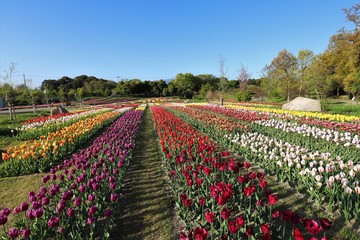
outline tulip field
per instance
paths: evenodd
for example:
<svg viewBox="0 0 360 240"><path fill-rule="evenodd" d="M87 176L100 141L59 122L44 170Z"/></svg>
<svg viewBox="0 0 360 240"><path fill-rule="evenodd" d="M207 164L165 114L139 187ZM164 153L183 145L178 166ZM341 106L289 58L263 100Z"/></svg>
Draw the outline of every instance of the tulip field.
<svg viewBox="0 0 360 240"><path fill-rule="evenodd" d="M16 140L21 141L19 145L9 147L3 152L0 167L0 183L10 182L23 176L34 175L39 187L28 191L21 201L12 206L1 204L2 194L0 190L0 238L5 239L137 239L127 235L132 224L123 223L137 217L135 232L151 226L153 211L139 209L152 205L164 205L161 211L168 212L159 226L175 234L162 235L161 231L147 238L147 234L137 235L139 239L153 239L155 235L162 239L200 240L205 239L312 239L360 239L360 207L360 121L359 117L281 110L271 105L249 104L240 105L228 104L222 106L207 104L156 104L152 103L125 107L101 108L26 120L17 130ZM130 198L140 180L130 181L129 177L141 174L130 166L144 162L141 171L150 171L151 161L158 162L158 172L164 179L157 186L165 201L154 202L145 197ZM150 162L146 160L146 143L154 143L155 150ZM155 180L156 176L151 173L142 175L142 182ZM144 124L151 127L147 133L151 139L145 139ZM136 203L130 211L123 205L132 201ZM5 194L12 195L8 189Z"/></svg>

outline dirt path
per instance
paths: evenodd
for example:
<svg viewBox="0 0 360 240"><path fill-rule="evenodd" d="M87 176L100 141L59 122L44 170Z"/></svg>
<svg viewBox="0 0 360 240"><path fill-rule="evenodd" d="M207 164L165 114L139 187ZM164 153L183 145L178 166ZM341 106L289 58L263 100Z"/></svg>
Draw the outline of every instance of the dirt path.
<svg viewBox="0 0 360 240"><path fill-rule="evenodd" d="M132 159L127 172L123 194L120 201L122 208L113 233L112 232L113 239L125 239L129 240L150 239L176 239L177 230L173 212L171 205L170 195L167 191L165 174L163 173L161 165L162 161L158 148L156 134L154 130L151 112L148 107L144 113Z"/></svg>

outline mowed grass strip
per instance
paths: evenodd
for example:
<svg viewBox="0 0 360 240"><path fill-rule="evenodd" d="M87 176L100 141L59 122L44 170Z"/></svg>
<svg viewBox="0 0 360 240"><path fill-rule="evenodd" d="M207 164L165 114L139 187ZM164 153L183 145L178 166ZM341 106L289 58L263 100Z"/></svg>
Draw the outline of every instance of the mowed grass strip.
<svg viewBox="0 0 360 240"><path fill-rule="evenodd" d="M144 113L143 119L138 134L132 160L131 161L125 179L125 184L122 195L120 199L121 209L114 230L111 235L115 239L124 239L129 240L134 239L176 239L178 231L172 212L170 194L166 187L166 179L165 174L162 170L162 162L158 147L157 138L153 123L151 112L148 107Z"/></svg>
<svg viewBox="0 0 360 240"><path fill-rule="evenodd" d="M41 180L45 173L40 173L38 174L34 174L25 176L2 178L0 180L0 210L6 208L10 208L12 212L14 207L18 206L25 201L29 202L28 197L28 192L33 191L38 191L40 187L44 185ZM11 226L24 217L24 213L17 214L19 215L10 214L8 221L7 226Z"/></svg>

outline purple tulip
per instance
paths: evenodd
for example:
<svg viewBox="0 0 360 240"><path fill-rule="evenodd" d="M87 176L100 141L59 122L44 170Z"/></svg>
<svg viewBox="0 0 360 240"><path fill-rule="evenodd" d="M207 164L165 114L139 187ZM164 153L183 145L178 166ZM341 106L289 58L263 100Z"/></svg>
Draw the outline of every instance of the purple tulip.
<svg viewBox="0 0 360 240"><path fill-rule="evenodd" d="M7 216L11 213L11 210L8 208L6 208L2 210L2 213Z"/></svg>
<svg viewBox="0 0 360 240"><path fill-rule="evenodd" d="M65 169L64 171L64 175L65 173L66 175L69 173L68 169Z"/></svg>
<svg viewBox="0 0 360 240"><path fill-rule="evenodd" d="M16 228L10 228L8 234L11 239L17 238L18 237L20 233L18 229Z"/></svg>
<svg viewBox="0 0 360 240"><path fill-rule="evenodd" d="M90 194L88 195L88 199L91 203L92 202L94 201L96 196L94 195L96 194Z"/></svg>
<svg viewBox="0 0 360 240"><path fill-rule="evenodd" d="M32 231L28 228L24 229L21 231L22 236L26 238L26 237L30 236L31 232Z"/></svg>
<svg viewBox="0 0 360 240"><path fill-rule="evenodd" d="M103 214L105 218L107 218L111 216L112 215L112 211L110 209L106 209L106 211L105 209Z"/></svg>
<svg viewBox="0 0 360 240"><path fill-rule="evenodd" d="M39 192L42 193L46 194L47 193L47 189L44 187L40 187Z"/></svg>
<svg viewBox="0 0 360 240"><path fill-rule="evenodd" d="M35 218L40 218L43 214L44 212L42 208L39 208L34 211L33 212Z"/></svg>
<svg viewBox="0 0 360 240"><path fill-rule="evenodd" d="M67 215L70 219L71 218L75 215L75 209L71 207L67 209Z"/></svg>
<svg viewBox="0 0 360 240"><path fill-rule="evenodd" d="M80 197L77 197L74 199L73 206L78 207L76 206L80 206L82 201Z"/></svg>
<svg viewBox="0 0 360 240"><path fill-rule="evenodd" d="M63 191L62 198L63 200L67 201L71 199L73 195L73 191L72 190L68 190L64 192Z"/></svg>
<svg viewBox="0 0 360 240"><path fill-rule="evenodd" d="M116 184L112 182L110 184L110 189L113 190L116 188Z"/></svg>
<svg viewBox="0 0 360 240"><path fill-rule="evenodd" d="M37 200L37 197L35 196L30 196L29 199L29 201L33 202Z"/></svg>
<svg viewBox="0 0 360 240"><path fill-rule="evenodd" d="M0 215L0 226L5 224L7 221L8 220L6 215Z"/></svg>
<svg viewBox="0 0 360 240"><path fill-rule="evenodd" d="M37 209L41 207L42 206L40 202L35 201L33 202L32 203L32 207L33 209Z"/></svg>
<svg viewBox="0 0 360 240"><path fill-rule="evenodd" d="M108 178L109 182L113 183L111 182L115 182L115 177L113 176L109 176L109 180Z"/></svg>
<svg viewBox="0 0 360 240"><path fill-rule="evenodd" d="M69 174L67 178L68 178L69 181L73 181L74 177L73 174Z"/></svg>
<svg viewBox="0 0 360 240"><path fill-rule="evenodd" d="M15 215L21 212L21 210L20 206L16 206L13 210L13 214L15 214Z"/></svg>
<svg viewBox="0 0 360 240"><path fill-rule="evenodd" d="M55 181L57 179L56 174L52 174L50 178L51 180Z"/></svg>
<svg viewBox="0 0 360 240"><path fill-rule="evenodd" d="M63 174L60 174L59 176L59 180L62 181L64 181L64 177L65 178Z"/></svg>
<svg viewBox="0 0 360 240"><path fill-rule="evenodd" d="M54 186L52 186L49 191L49 192L51 196L55 196L56 195L58 191L56 187Z"/></svg>
<svg viewBox="0 0 360 240"><path fill-rule="evenodd" d="M56 172L56 170L54 169L50 169L50 173L53 174L57 173Z"/></svg>
<svg viewBox="0 0 360 240"><path fill-rule="evenodd" d="M59 213L65 208L66 204L66 202L65 201L61 199L58 204L57 207L56 212Z"/></svg>
<svg viewBox="0 0 360 240"><path fill-rule="evenodd" d="M47 183L47 181L50 180L46 177L48 176L44 176L42 179L42 183Z"/></svg>
<svg viewBox="0 0 360 240"><path fill-rule="evenodd" d="M28 209L29 205L27 202L23 202L20 206L21 211L26 211Z"/></svg>
<svg viewBox="0 0 360 240"><path fill-rule="evenodd" d="M115 202L117 200L118 196L116 193L111 193L110 198L111 202Z"/></svg>
<svg viewBox="0 0 360 240"><path fill-rule="evenodd" d="M59 220L59 218L55 216L52 216L48 221L48 226L50 227L54 227L58 226Z"/></svg>
<svg viewBox="0 0 360 240"><path fill-rule="evenodd" d="M101 181L102 177L101 179L101 174L100 176L96 176L95 179L95 180L97 183Z"/></svg>
<svg viewBox="0 0 360 240"><path fill-rule="evenodd" d="M79 190L82 194L84 192L86 187L84 185L80 185L79 188Z"/></svg>
<svg viewBox="0 0 360 240"><path fill-rule="evenodd" d="M91 185L91 186L94 191L96 191L98 188L98 182L97 184L96 182Z"/></svg>
<svg viewBox="0 0 360 240"><path fill-rule="evenodd" d="M87 219L87 223L90 225L94 223L96 220L96 218L92 217L88 217Z"/></svg>
<svg viewBox="0 0 360 240"><path fill-rule="evenodd" d="M26 217L29 219L34 219L35 218L33 209L29 209L26 213Z"/></svg>
<svg viewBox="0 0 360 240"><path fill-rule="evenodd" d="M49 203L49 198L45 196L42 198L41 204L44 205L48 205Z"/></svg>
<svg viewBox="0 0 360 240"><path fill-rule="evenodd" d="M31 191L29 192L28 193L28 197L35 196L35 192Z"/></svg>
<svg viewBox="0 0 360 240"><path fill-rule="evenodd" d="M77 188L77 184L75 182L73 183L72 183L70 187L72 188L70 189L74 189L73 190Z"/></svg>
<svg viewBox="0 0 360 240"><path fill-rule="evenodd" d="M93 205L89 208L88 215L92 215L96 213L97 209L96 205Z"/></svg>

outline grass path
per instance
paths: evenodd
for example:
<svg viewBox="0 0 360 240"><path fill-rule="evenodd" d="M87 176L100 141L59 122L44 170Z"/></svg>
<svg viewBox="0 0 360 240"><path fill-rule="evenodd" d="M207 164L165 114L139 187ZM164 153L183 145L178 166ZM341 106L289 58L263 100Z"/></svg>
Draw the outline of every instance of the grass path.
<svg viewBox="0 0 360 240"><path fill-rule="evenodd" d="M166 187L166 180L165 175L162 170L162 160L158 149L156 132L154 130L153 122L150 109L146 108L138 134L132 160L127 171L123 193L120 199L120 203L122 207L114 230L112 234L113 239L125 239L129 240L134 239L176 239L177 230L173 212L171 205L170 194Z"/></svg>

